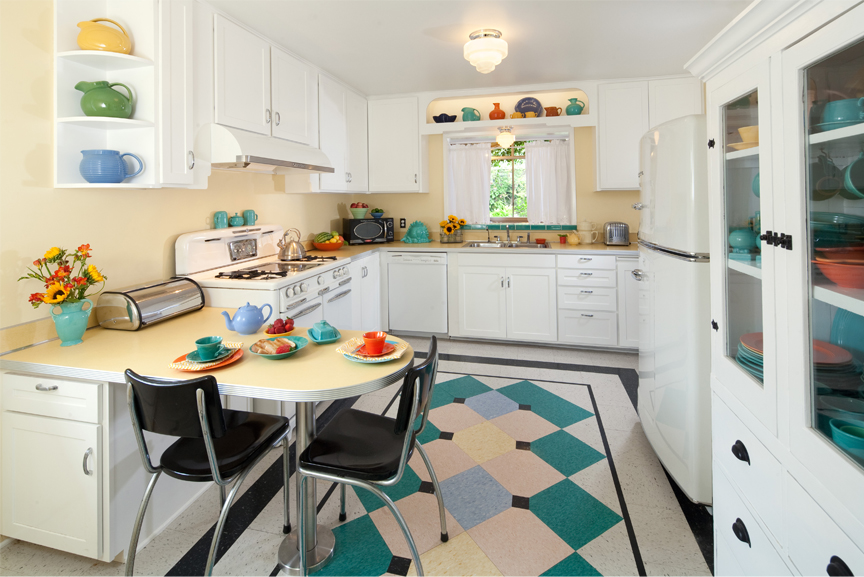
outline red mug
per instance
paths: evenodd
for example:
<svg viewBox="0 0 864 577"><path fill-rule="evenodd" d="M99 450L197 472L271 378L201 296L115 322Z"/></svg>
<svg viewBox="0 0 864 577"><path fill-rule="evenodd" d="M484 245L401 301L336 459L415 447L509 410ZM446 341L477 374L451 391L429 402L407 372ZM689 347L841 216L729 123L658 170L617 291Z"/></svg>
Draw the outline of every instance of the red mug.
<svg viewBox="0 0 864 577"><path fill-rule="evenodd" d="M383 350L387 333L380 331L364 332L363 337L367 353L374 355L380 354Z"/></svg>

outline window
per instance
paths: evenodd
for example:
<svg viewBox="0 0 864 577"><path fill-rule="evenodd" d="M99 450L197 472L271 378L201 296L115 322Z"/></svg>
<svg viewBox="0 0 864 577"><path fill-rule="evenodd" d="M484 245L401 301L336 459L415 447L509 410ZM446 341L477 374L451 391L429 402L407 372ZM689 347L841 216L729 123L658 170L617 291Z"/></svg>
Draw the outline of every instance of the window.
<svg viewBox="0 0 864 577"><path fill-rule="evenodd" d="M489 206L491 222L527 222L527 203L525 157L525 141L516 141L510 148L503 148L493 143L492 154L492 167Z"/></svg>

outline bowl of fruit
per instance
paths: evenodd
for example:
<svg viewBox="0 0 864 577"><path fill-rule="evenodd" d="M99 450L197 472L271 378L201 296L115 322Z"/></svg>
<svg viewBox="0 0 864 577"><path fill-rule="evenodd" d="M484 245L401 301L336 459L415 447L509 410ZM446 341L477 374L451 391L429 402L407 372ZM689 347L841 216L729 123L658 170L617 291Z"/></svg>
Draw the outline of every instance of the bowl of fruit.
<svg viewBox="0 0 864 577"><path fill-rule="evenodd" d="M350 204L350 210L352 214L355 219L360 219L364 218L369 208L368 204L360 202Z"/></svg>
<svg viewBox="0 0 864 577"><path fill-rule="evenodd" d="M384 210L379 208L373 208L370 212L373 217L377 219L382 217L384 213Z"/></svg>
<svg viewBox="0 0 864 577"><path fill-rule="evenodd" d="M273 323L268 325L264 332L271 337L277 337L286 336L292 332L294 327L294 320L289 317L284 320L278 317Z"/></svg>
<svg viewBox="0 0 864 577"><path fill-rule="evenodd" d="M277 337L266 339L261 339L249 347L250 352L258 356L271 360L280 360L291 356L306 346L309 341L305 337L290 336L288 337Z"/></svg>
<svg viewBox="0 0 864 577"><path fill-rule="evenodd" d="M316 235L313 241L315 248L322 251L332 251L337 250L343 246L344 242L343 237L339 235L337 231L333 231L331 232L323 232Z"/></svg>

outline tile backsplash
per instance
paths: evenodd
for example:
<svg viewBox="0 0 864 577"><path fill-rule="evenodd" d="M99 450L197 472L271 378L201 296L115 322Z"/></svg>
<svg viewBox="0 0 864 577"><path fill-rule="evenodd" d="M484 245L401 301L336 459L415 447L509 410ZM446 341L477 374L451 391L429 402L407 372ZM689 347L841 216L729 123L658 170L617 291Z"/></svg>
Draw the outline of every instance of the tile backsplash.
<svg viewBox="0 0 864 577"><path fill-rule="evenodd" d="M508 224L469 224L462 227L465 230L504 230L509 226L511 230L522 231L538 231L577 230L577 224L571 224L549 225L525 224L520 223L507 225Z"/></svg>

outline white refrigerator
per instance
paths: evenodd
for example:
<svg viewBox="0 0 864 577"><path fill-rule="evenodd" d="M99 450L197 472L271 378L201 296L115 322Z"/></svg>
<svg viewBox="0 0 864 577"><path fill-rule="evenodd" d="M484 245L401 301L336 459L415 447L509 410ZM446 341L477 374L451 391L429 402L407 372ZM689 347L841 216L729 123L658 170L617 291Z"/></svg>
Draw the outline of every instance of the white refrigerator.
<svg viewBox="0 0 864 577"><path fill-rule="evenodd" d="M632 274L640 283L640 329L638 411L645 434L664 467L691 500L710 505L712 501L711 413L710 408L710 324L706 116L692 115L660 124L641 138L641 201L633 207L641 211L639 231L639 269Z"/></svg>

